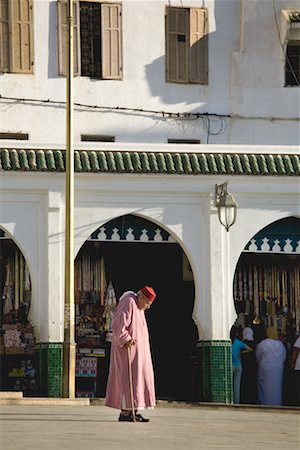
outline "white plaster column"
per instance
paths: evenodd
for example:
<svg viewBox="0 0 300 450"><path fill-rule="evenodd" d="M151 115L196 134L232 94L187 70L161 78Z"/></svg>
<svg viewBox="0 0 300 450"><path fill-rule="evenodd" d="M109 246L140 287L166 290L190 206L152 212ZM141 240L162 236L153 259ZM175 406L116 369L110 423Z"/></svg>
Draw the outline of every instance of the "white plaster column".
<svg viewBox="0 0 300 450"><path fill-rule="evenodd" d="M47 330L47 336L45 333L43 342L63 342L63 322L64 300L64 262L63 251L64 239L63 234L62 201L62 196L60 192L49 191L48 198L48 209L47 213L48 221L48 252L47 256L48 260L48 285L47 308L47 313L44 319Z"/></svg>

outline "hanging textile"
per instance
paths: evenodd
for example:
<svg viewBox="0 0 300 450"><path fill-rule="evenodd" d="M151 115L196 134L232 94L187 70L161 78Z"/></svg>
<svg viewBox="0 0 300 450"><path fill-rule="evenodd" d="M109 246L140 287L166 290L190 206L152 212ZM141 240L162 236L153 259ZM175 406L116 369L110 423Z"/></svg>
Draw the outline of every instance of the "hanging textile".
<svg viewBox="0 0 300 450"><path fill-rule="evenodd" d="M105 304L105 300L106 282L106 275L105 268L104 259L105 258L101 257L100 264L100 303L102 306Z"/></svg>
<svg viewBox="0 0 300 450"><path fill-rule="evenodd" d="M105 306L103 314L103 327L104 331L110 331L111 329L111 323L116 306L117 303L116 298L115 291L113 287L112 282L110 281L107 288L106 292L105 301Z"/></svg>
<svg viewBox="0 0 300 450"><path fill-rule="evenodd" d="M249 323L259 323L260 320L265 326L275 326L279 332L285 335L294 333L290 330L299 331L300 325L300 271L299 256L289 257L285 255L279 256L261 256L251 257L247 255L243 255L237 268L233 284L234 294L234 299L238 314L241 310L245 310L245 315L249 317Z"/></svg>

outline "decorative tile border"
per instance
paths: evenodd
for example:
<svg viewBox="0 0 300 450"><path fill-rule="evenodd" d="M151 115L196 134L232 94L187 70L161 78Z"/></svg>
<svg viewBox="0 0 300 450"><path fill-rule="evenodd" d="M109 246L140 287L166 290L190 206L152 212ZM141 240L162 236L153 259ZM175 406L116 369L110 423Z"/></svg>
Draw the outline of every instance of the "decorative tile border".
<svg viewBox="0 0 300 450"><path fill-rule="evenodd" d="M198 351L199 365L198 395L200 401L208 402L227 403L232 403L233 390L232 385L232 371L231 342L225 340L207 341L198 342L197 347Z"/></svg>
<svg viewBox="0 0 300 450"><path fill-rule="evenodd" d="M41 343L36 345L37 362L38 360L37 369L37 379L39 395L47 397L62 397L62 371L63 343Z"/></svg>

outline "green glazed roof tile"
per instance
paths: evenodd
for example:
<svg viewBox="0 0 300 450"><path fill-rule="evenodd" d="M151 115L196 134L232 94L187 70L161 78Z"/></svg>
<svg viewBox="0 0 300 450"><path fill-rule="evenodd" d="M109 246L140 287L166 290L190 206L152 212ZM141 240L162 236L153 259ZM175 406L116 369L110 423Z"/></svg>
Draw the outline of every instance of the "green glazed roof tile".
<svg viewBox="0 0 300 450"><path fill-rule="evenodd" d="M284 175L286 172L281 155L276 155L275 157L275 161L277 169L277 173L281 175Z"/></svg>
<svg viewBox="0 0 300 450"><path fill-rule="evenodd" d="M251 154L250 156L249 154L249 160L252 172L252 174L254 174L256 175L260 173L260 169L258 163L258 155Z"/></svg>
<svg viewBox="0 0 300 450"><path fill-rule="evenodd" d="M115 170L113 171L119 172L128 171L132 172L133 168L132 170L131 164L130 157L129 155L124 155L124 159L121 152L117 152L111 155L114 163L112 163L115 168Z"/></svg>
<svg viewBox="0 0 300 450"><path fill-rule="evenodd" d="M183 166L185 173L192 174L193 172L193 171L190 159L190 155L185 153L185 154L182 155L182 160Z"/></svg>
<svg viewBox="0 0 300 450"><path fill-rule="evenodd" d="M215 174L219 173L218 172L218 169L215 160L215 155L211 154L209 154L208 157L208 164L210 171L210 173Z"/></svg>
<svg viewBox="0 0 300 450"><path fill-rule="evenodd" d="M205 154L200 154L199 157L199 161L202 173L205 174L209 174L210 172L209 166L208 165L207 158Z"/></svg>
<svg viewBox="0 0 300 450"><path fill-rule="evenodd" d="M293 154L243 154L221 153L217 154L211 153L180 153L160 152L156 153L123 151L74 150L74 172L126 173L145 174L158 173L162 174L197 175L245 175L272 176L276 175L287 176L300 176L300 156ZM65 152L60 150L6 149L0 149L0 171L52 171L61 172L65 170Z"/></svg>
<svg viewBox="0 0 300 450"><path fill-rule="evenodd" d="M9 151L7 149L3 149L1 152L2 165L4 170L11 170L11 163Z"/></svg>
<svg viewBox="0 0 300 450"><path fill-rule="evenodd" d="M65 166L64 162L63 153L59 150L55 151L54 150L54 154L56 165L56 167L58 171L63 171L65 170Z"/></svg>
<svg viewBox="0 0 300 450"><path fill-rule="evenodd" d="M132 164L135 172L139 173L142 172L142 167L140 157L138 152L134 152L132 155Z"/></svg>
<svg viewBox="0 0 300 450"><path fill-rule="evenodd" d="M28 162L27 154L25 150L20 150L19 154L19 158L22 171L23 170L25 170L25 171L30 169Z"/></svg>
<svg viewBox="0 0 300 450"><path fill-rule="evenodd" d="M33 150L30 150L28 153L28 160L29 166L31 170L36 170L37 168L37 164L36 160L37 158L36 156L37 154L38 153Z"/></svg>
<svg viewBox="0 0 300 450"><path fill-rule="evenodd" d="M46 153L46 157L47 169L51 171L55 171L56 169L55 161L54 157L53 152L52 150L47 150Z"/></svg>
<svg viewBox="0 0 300 450"><path fill-rule="evenodd" d="M230 154L224 154L224 161L226 169L226 173L230 174L234 174L234 168L231 156Z"/></svg>
<svg viewBox="0 0 300 450"><path fill-rule="evenodd" d="M101 171L100 170L98 162L97 155L95 151L91 151L90 154L90 156L91 170L95 172Z"/></svg>
<svg viewBox="0 0 300 450"><path fill-rule="evenodd" d="M98 157L100 170L102 172L108 172L109 170L106 157L105 152L101 151L100 152L96 152L98 153Z"/></svg>
<svg viewBox="0 0 300 450"><path fill-rule="evenodd" d="M215 155L215 158L219 173L222 174L226 174L227 172L224 161L223 155L222 154L219 154Z"/></svg>
<svg viewBox="0 0 300 450"><path fill-rule="evenodd" d="M43 171L48 170L46 159L46 156L44 151L40 150L36 152L37 168L38 170L42 170Z"/></svg>
<svg viewBox="0 0 300 450"><path fill-rule="evenodd" d="M291 159L295 173L295 174L299 175L300 173L300 160L299 155L294 155L290 157L292 158Z"/></svg>
<svg viewBox="0 0 300 450"><path fill-rule="evenodd" d="M90 156L87 151L82 151L81 154L81 161L83 169L83 171L88 172L90 172L92 170L91 167L89 156L90 158Z"/></svg>
<svg viewBox="0 0 300 450"><path fill-rule="evenodd" d="M117 170L114 158L114 156L113 152L108 152L107 155L107 160L109 171L114 172L118 171Z"/></svg>
<svg viewBox="0 0 300 450"><path fill-rule="evenodd" d="M184 170L181 158L181 155L179 153L175 153L173 158L174 160L175 169L177 174L181 174L184 173Z"/></svg>
<svg viewBox="0 0 300 450"><path fill-rule="evenodd" d="M251 174L252 173L248 155L246 154L242 155L241 154L240 158L242 166L244 173L249 174Z"/></svg>
<svg viewBox="0 0 300 450"><path fill-rule="evenodd" d="M141 155L141 160L143 173L146 173L151 172L151 168L149 162L148 157L146 152L142 152Z"/></svg>
<svg viewBox="0 0 300 450"><path fill-rule="evenodd" d="M160 172L165 173L169 172L168 171L164 155L162 153L158 153L157 156L158 164L160 168Z"/></svg>
<svg viewBox="0 0 300 450"><path fill-rule="evenodd" d="M190 160L192 171L192 173L197 174L201 173L201 170L198 159L196 154L190 154Z"/></svg>
<svg viewBox="0 0 300 450"><path fill-rule="evenodd" d="M284 163L287 174L292 175L295 173L293 167L292 163L289 156L287 155L283 155L283 163Z"/></svg>
<svg viewBox="0 0 300 450"><path fill-rule="evenodd" d="M268 167L268 170L271 175L276 175L277 173L276 165L274 160L274 156L272 155L266 155L266 159Z"/></svg>
<svg viewBox="0 0 300 450"><path fill-rule="evenodd" d="M12 169L15 170L20 170L20 163L17 152L16 150L12 150L11 149L10 154Z"/></svg>
<svg viewBox="0 0 300 450"><path fill-rule="evenodd" d="M83 170L80 158L80 155L78 151L75 151L74 154L74 170L77 172L81 172Z"/></svg>
<svg viewBox="0 0 300 450"><path fill-rule="evenodd" d="M117 166L118 171L122 170L122 169L132 173L134 172L134 168L132 164L130 152L125 152L123 156L121 152L119 152L116 154Z"/></svg>
<svg viewBox="0 0 300 450"><path fill-rule="evenodd" d="M149 163L151 171L152 172L156 173L159 172L159 169L156 157L157 156L153 153L149 153L148 155L149 159Z"/></svg>
<svg viewBox="0 0 300 450"><path fill-rule="evenodd" d="M265 175L267 175L269 173L265 157L264 155L258 155L258 163L260 170L261 173Z"/></svg>
<svg viewBox="0 0 300 450"><path fill-rule="evenodd" d="M244 173L240 158L240 156L236 154L234 154L233 157L233 162L236 174L242 174Z"/></svg>
<svg viewBox="0 0 300 450"><path fill-rule="evenodd" d="M176 173L176 169L175 166L174 161L170 153L167 153L163 156L165 156L165 160L167 169L168 169L168 173Z"/></svg>

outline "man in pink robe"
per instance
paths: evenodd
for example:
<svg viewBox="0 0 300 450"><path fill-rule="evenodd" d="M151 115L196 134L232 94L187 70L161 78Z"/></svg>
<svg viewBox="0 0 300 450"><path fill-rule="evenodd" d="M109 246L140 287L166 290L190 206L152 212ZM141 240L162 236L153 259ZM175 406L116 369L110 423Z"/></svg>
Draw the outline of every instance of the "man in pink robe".
<svg viewBox="0 0 300 450"><path fill-rule="evenodd" d="M152 287L144 286L137 294L131 291L126 292L121 296L112 321L112 331L113 335L111 351L110 367L106 393L106 405L113 408L122 409L118 421L139 422L149 422L142 415L138 413L138 409L153 408L156 403L153 367L150 349L148 329L144 311L149 309L156 295ZM133 399L131 397L128 356L129 357L131 366ZM134 415L133 417L132 405L134 408Z"/></svg>

